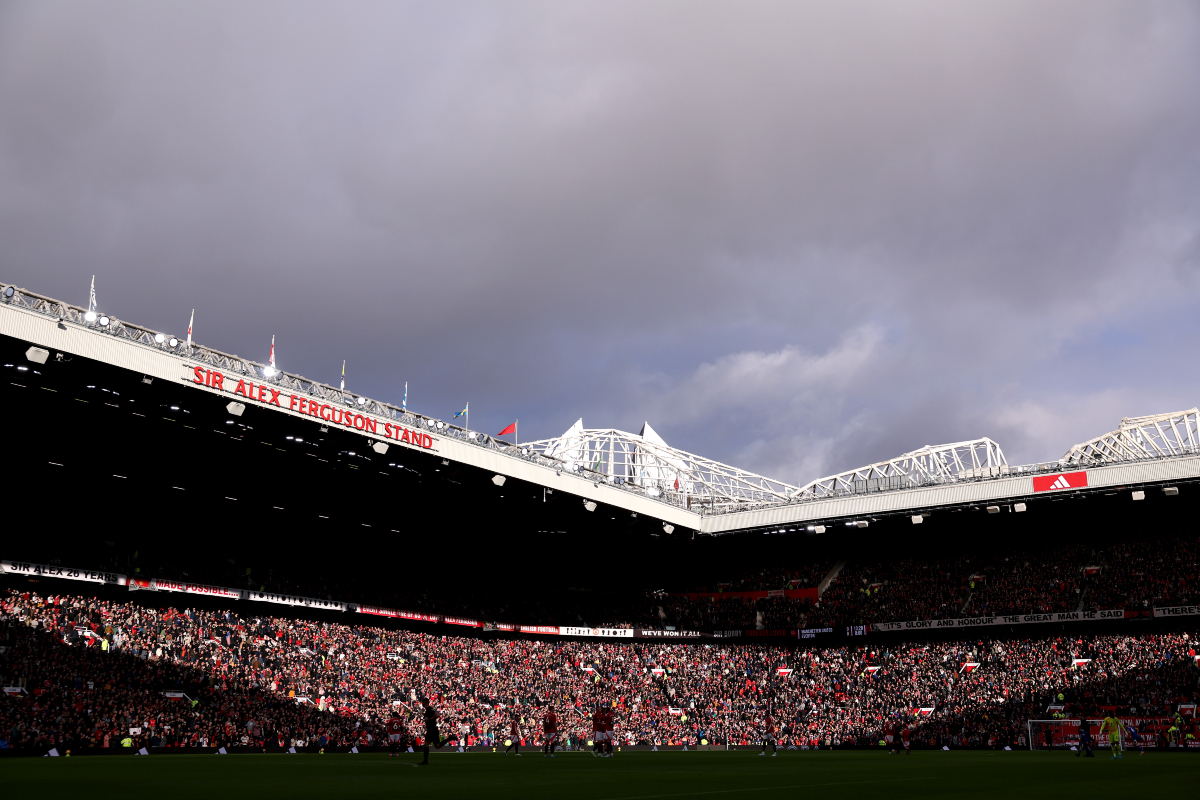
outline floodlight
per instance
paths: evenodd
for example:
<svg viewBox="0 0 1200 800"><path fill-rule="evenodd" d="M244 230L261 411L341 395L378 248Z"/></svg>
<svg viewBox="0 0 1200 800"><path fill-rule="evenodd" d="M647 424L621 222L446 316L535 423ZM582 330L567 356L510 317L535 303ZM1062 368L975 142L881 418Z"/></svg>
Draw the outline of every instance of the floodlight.
<svg viewBox="0 0 1200 800"><path fill-rule="evenodd" d="M110 318L105 315L99 318L99 324L104 327L108 326L110 322Z"/></svg>
<svg viewBox="0 0 1200 800"><path fill-rule="evenodd" d="M264 376L268 378L272 377L277 374L277 370L269 366L263 367L263 372Z"/></svg>
<svg viewBox="0 0 1200 800"><path fill-rule="evenodd" d="M586 500L584 502L584 506L587 511L592 512L596 509L597 505L594 501Z"/></svg>
<svg viewBox="0 0 1200 800"><path fill-rule="evenodd" d="M493 476L492 481L495 485L501 487L505 484L506 477L498 474Z"/></svg>
<svg viewBox="0 0 1200 800"><path fill-rule="evenodd" d="M176 348L180 343L178 339L173 337L167 342L171 348Z"/></svg>
<svg viewBox="0 0 1200 800"><path fill-rule="evenodd" d="M1142 490L1136 490L1132 492L1132 499L1135 501L1139 501L1144 500L1145 496L1145 492Z"/></svg>
<svg viewBox="0 0 1200 800"><path fill-rule="evenodd" d="M86 322L95 322L97 318L97 314L93 311L89 311L85 313L84 318Z"/></svg>
<svg viewBox="0 0 1200 800"><path fill-rule="evenodd" d="M1027 505L1024 503L1015 503L1013 506L1013 511L1016 513L1021 513L1027 511Z"/></svg>
<svg viewBox="0 0 1200 800"><path fill-rule="evenodd" d="M1179 494L1179 489L1176 487L1163 487L1163 494L1166 496L1175 496Z"/></svg>
<svg viewBox="0 0 1200 800"><path fill-rule="evenodd" d="M14 297L15 293L14 287L9 286L4 289L3 296L5 300L10 300Z"/></svg>
<svg viewBox="0 0 1200 800"><path fill-rule="evenodd" d="M663 531L668 534L672 534L674 530L674 526L668 523L664 523L663 527Z"/></svg>
<svg viewBox="0 0 1200 800"><path fill-rule="evenodd" d="M367 400L365 397L359 397L357 401L360 406L366 404Z"/></svg>
<svg viewBox="0 0 1200 800"><path fill-rule="evenodd" d="M444 424L440 421L439 420L436 424L436 429L441 430L444 426Z"/></svg>
<svg viewBox="0 0 1200 800"><path fill-rule="evenodd" d="M161 344L166 341L166 336L161 333L157 333L154 337L155 343Z"/></svg>

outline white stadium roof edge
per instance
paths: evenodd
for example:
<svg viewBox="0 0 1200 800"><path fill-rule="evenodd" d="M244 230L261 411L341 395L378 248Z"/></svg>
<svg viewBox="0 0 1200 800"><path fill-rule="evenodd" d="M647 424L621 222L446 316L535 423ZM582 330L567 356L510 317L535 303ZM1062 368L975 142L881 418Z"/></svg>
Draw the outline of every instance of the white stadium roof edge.
<svg viewBox="0 0 1200 800"><path fill-rule="evenodd" d="M1002 501L1035 495L1034 478L1072 471L1086 471L1086 486L1091 489L1200 478L1200 409L1123 419L1118 429L1072 447L1056 462L1010 466L998 444L987 438L921 448L898 457L795 486L716 462L669 446L647 422L637 434L611 429L585 429L581 419L559 437L514 445L439 420L215 350L0 283L0 333L41 347L77 355L234 400L230 387L213 388L196 382L196 370L222 370L232 377L253 378L283 392L351 410L367 421L362 430L380 453L391 447L417 447L407 442L366 433L372 424L419 429L439 457L654 518L701 533L716 534L850 518L907 513L939 507ZM277 405L272 412L300 416L297 410ZM1052 483L1051 489L1079 488L1065 481Z"/></svg>

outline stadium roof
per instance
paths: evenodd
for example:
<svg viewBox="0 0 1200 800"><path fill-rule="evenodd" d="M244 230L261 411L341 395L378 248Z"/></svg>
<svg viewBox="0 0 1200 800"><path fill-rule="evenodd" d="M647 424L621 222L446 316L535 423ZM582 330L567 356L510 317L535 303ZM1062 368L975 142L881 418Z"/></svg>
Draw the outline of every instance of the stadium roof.
<svg viewBox="0 0 1200 800"><path fill-rule="evenodd" d="M647 422L637 434L613 429L585 429L580 420L560 436L518 446L335 387L13 287L5 286L0 297L0 333L45 347L79 355L240 402L231 385L245 379L283 396L285 404L274 409L261 397L254 398L273 412L305 417L304 406L286 408L289 397L365 420L360 430L380 446L410 447L408 439L386 438L378 432L414 428L440 457L581 497L587 503L602 503L703 532L713 533L875 513L897 513L940 505L993 501L1035 494L1033 476L1083 468L1087 487L1200 477L1198 410L1124 419L1116 430L1073 447L1058 461L1017 466L1009 465L999 444L987 438L919 448L900 456L796 486L698 456L668 445ZM193 376L220 370L227 375L231 386L213 386Z"/></svg>

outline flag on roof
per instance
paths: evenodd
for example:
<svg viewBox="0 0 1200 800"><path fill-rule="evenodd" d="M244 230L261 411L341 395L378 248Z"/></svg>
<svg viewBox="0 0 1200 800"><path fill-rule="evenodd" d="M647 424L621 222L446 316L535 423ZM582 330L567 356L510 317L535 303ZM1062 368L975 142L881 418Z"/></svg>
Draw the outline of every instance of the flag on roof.
<svg viewBox="0 0 1200 800"><path fill-rule="evenodd" d="M276 365L274 347L274 336L272 335L271 345L269 355L269 365L272 371L276 371Z"/></svg>
<svg viewBox="0 0 1200 800"><path fill-rule="evenodd" d="M464 406L464 407L460 412L455 413L452 419L456 419L460 417L464 417L468 412L469 407L469 403Z"/></svg>
<svg viewBox="0 0 1200 800"><path fill-rule="evenodd" d="M516 432L516 427L517 423L515 422L504 428L504 429L496 435L501 436L511 434Z"/></svg>
<svg viewBox="0 0 1200 800"><path fill-rule="evenodd" d="M343 366L341 376L340 391L344 391L345 364L345 360L344 359Z"/></svg>
<svg viewBox="0 0 1200 800"><path fill-rule="evenodd" d="M89 299L89 311L94 312L97 310L97 305L95 287L95 277L93 274L91 285Z"/></svg>

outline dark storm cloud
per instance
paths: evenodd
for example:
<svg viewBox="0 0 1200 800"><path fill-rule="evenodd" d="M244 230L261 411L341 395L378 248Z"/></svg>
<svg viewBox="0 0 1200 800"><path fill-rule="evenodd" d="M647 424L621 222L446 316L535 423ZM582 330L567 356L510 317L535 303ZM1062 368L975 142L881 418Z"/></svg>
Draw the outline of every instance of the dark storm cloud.
<svg viewBox="0 0 1200 800"><path fill-rule="evenodd" d="M672 444L795 483L934 443L991 435L1014 462L1047 459L1133 415L1194 406L1200 393L1187 360L1195 337L1200 168L1200 32L1194 5L1077 3L581 4L7 4L0 8L0 219L5 279L80 303L94 271L106 311L179 332L194 305L200 342L261 359L274 333L283 367L331 381L346 357L352 387L397 402L407 379L413 408L447 416L470 399L474 424L489 430L521 417L523 435L556 435L582 414L585 424L635 429L647 418Z"/></svg>

